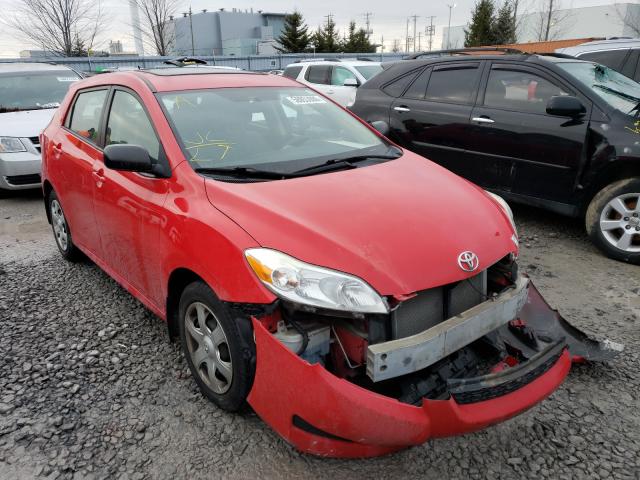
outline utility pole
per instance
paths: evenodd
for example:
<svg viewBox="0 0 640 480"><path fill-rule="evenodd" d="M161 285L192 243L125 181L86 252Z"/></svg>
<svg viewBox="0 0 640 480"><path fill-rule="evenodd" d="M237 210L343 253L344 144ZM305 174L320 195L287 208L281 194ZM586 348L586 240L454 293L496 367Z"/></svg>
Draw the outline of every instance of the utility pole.
<svg viewBox="0 0 640 480"><path fill-rule="evenodd" d="M549 39L550 30L553 13L553 0L549 0L549 7L547 18L545 33L544 41L548 41Z"/></svg>
<svg viewBox="0 0 640 480"><path fill-rule="evenodd" d="M327 29L328 29L334 15L330 13L330 14L324 16L327 20Z"/></svg>
<svg viewBox="0 0 640 480"><path fill-rule="evenodd" d="M409 48L409 18L407 18L406 25L406 33L405 48L405 52L407 52L408 54Z"/></svg>
<svg viewBox="0 0 640 480"><path fill-rule="evenodd" d="M450 49L450 33L451 23L452 9L456 7L456 3L454 3L450 5L449 4L447 5L449 9L449 17L447 35L447 44L446 49Z"/></svg>
<svg viewBox="0 0 640 480"><path fill-rule="evenodd" d="M371 12L367 12L363 14L365 18L366 29L367 39L368 41L373 32L370 30L370 18L373 14Z"/></svg>
<svg viewBox="0 0 640 480"><path fill-rule="evenodd" d="M385 36L381 35L381 40L380 44L381 48L381 53L384 53L384 47L385 49L384 42L384 37Z"/></svg>
<svg viewBox="0 0 640 480"><path fill-rule="evenodd" d="M431 19L430 20L430 25L426 27L426 33L429 37L429 51L433 50L432 49L432 45L433 37L435 33L435 28L433 24L433 19L437 17L431 16L427 18Z"/></svg>
<svg viewBox="0 0 640 480"><path fill-rule="evenodd" d="M418 50L419 52L422 51L421 43L422 33L423 32L418 32Z"/></svg>
<svg viewBox="0 0 640 480"><path fill-rule="evenodd" d="M418 16L416 14L409 18L413 18L413 51L416 52L416 46L417 28L417 20Z"/></svg>

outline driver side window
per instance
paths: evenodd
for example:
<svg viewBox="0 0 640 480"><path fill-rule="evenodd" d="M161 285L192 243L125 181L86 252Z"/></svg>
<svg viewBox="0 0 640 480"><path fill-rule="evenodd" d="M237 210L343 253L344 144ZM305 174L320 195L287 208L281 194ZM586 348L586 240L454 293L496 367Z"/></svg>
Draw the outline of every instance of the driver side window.
<svg viewBox="0 0 640 480"><path fill-rule="evenodd" d="M137 145L143 147L148 151L151 158L158 161L160 145L149 119L139 101L132 95L126 91L117 90L114 95L107 124L106 139L106 145L115 144L126 144Z"/></svg>

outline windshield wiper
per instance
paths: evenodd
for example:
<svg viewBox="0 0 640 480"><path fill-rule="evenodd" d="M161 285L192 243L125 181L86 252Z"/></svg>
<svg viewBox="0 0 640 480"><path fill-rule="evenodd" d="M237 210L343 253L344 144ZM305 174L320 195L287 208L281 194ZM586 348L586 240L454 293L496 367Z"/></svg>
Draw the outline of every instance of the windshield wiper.
<svg viewBox="0 0 640 480"><path fill-rule="evenodd" d="M636 102L640 102L640 98L619 91L603 85L595 84L593 86L594 88L598 88L605 91L619 96L628 100Z"/></svg>
<svg viewBox="0 0 640 480"><path fill-rule="evenodd" d="M212 168L198 167L194 169L197 173L227 176L232 176L240 178L246 178L269 179L275 180L288 178L292 178L292 174L266 170L262 170L251 167L244 167L238 166L236 167L222 167Z"/></svg>
<svg viewBox="0 0 640 480"><path fill-rule="evenodd" d="M358 167L354 163L365 161L371 159L375 159L392 160L401 157L401 153L397 155L381 154L369 154L353 156L345 158L330 159L321 164L294 171L291 174L297 176L310 175L338 169L349 168L349 169Z"/></svg>

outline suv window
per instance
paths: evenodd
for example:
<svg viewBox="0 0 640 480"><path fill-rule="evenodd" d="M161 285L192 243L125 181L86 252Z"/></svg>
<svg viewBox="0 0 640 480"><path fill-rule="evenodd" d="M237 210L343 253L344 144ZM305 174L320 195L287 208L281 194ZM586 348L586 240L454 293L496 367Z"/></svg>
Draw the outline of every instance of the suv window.
<svg viewBox="0 0 640 480"><path fill-rule="evenodd" d="M589 52L579 56L580 59L602 64L620 72L623 65L623 63L629 51L627 48L622 50L615 50L603 51Z"/></svg>
<svg viewBox="0 0 640 480"><path fill-rule="evenodd" d="M283 75L285 77L293 79L297 79L297 78L303 67L301 66L296 66L292 67L288 67L284 70Z"/></svg>
<svg viewBox="0 0 640 480"><path fill-rule="evenodd" d="M547 102L553 96L568 95L564 90L539 75L527 71L493 68L490 73L487 84L484 105L489 107L493 107L522 112L531 113L545 114Z"/></svg>
<svg viewBox="0 0 640 480"><path fill-rule="evenodd" d="M394 97L399 97L411 83L416 77L421 70L415 70L411 72L400 77L388 84L383 87L383 91L387 94Z"/></svg>
<svg viewBox="0 0 640 480"><path fill-rule="evenodd" d="M331 65L315 65L309 67L306 73L306 80L311 83L320 84L330 84L331 72Z"/></svg>
<svg viewBox="0 0 640 480"><path fill-rule="evenodd" d="M428 68L423 71L423 72L411 85L402 97L421 100L424 99L426 93L427 83L432 69Z"/></svg>
<svg viewBox="0 0 640 480"><path fill-rule="evenodd" d="M95 90L86 92L79 93L75 101L69 123L69 128L92 143L97 143L100 123L100 119L102 115L104 104L107 94L107 90Z"/></svg>
<svg viewBox="0 0 640 480"><path fill-rule="evenodd" d="M479 69L479 64L470 64L450 66L436 67L430 77L425 99L432 101L467 104L472 103Z"/></svg>
<svg viewBox="0 0 640 480"><path fill-rule="evenodd" d="M346 68L338 66L335 66L332 71L331 84L335 86L343 86L346 79L353 79L357 81L356 76L350 71Z"/></svg>
<svg viewBox="0 0 640 480"><path fill-rule="evenodd" d="M143 147L148 151L151 158L157 160L159 155L160 144L152 127L151 123L139 101L132 95L126 91L117 90L114 95L107 123L106 138L105 145L116 144L128 144L137 145Z"/></svg>

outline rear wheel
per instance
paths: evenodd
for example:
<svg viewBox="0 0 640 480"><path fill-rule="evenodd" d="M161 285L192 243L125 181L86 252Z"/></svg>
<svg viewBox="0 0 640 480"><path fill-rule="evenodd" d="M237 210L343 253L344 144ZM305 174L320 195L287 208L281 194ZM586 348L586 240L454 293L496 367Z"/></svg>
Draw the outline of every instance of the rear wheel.
<svg viewBox="0 0 640 480"><path fill-rule="evenodd" d="M75 245L74 245L70 229L59 200L56 194L52 190L47 199L47 203L56 244L63 257L69 261L75 262L81 258L81 253Z"/></svg>
<svg viewBox="0 0 640 480"><path fill-rule="evenodd" d="M243 406L253 382L253 361L255 357L255 347L241 327L231 316L227 308L217 298L211 289L202 282L194 282L186 287L181 297L179 307L180 333L182 348L191 372L204 395L226 411L236 411Z"/></svg>
<svg viewBox="0 0 640 480"><path fill-rule="evenodd" d="M605 187L594 196L587 210L586 217L586 226L589 236L596 245L611 258L636 264L640 264L640 178L631 178L615 182Z"/></svg>

